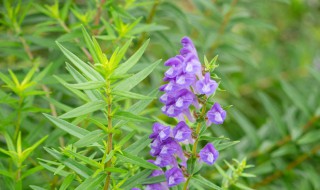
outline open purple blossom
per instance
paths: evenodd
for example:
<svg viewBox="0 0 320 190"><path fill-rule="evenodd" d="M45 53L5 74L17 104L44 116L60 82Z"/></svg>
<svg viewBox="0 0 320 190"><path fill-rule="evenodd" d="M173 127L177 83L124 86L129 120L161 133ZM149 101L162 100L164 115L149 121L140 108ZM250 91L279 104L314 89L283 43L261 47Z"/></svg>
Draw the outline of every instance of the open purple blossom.
<svg viewBox="0 0 320 190"><path fill-rule="evenodd" d="M175 186L185 181L184 176L180 168L174 167L170 169L165 172L165 176L169 187Z"/></svg>
<svg viewBox="0 0 320 190"><path fill-rule="evenodd" d="M199 94L205 94L209 96L210 95L214 93L218 86L218 83L217 85L216 81L210 79L210 74L208 73L206 73L204 79L200 80L196 82L196 89Z"/></svg>
<svg viewBox="0 0 320 190"><path fill-rule="evenodd" d="M211 122L215 124L222 124L224 121L226 117L226 111L222 109L222 108L219 103L215 103L209 111L207 112L208 122L207 124L210 125L211 123Z"/></svg>
<svg viewBox="0 0 320 190"><path fill-rule="evenodd" d="M173 130L173 135L176 141L181 142L189 139L191 136L192 131L191 130L187 124L183 121L180 121L177 125Z"/></svg>
<svg viewBox="0 0 320 190"><path fill-rule="evenodd" d="M163 140L167 139L170 135L171 128L169 126L165 126L159 123L155 123L153 126L153 133L148 137L152 139L159 138L159 140L163 141Z"/></svg>
<svg viewBox="0 0 320 190"><path fill-rule="evenodd" d="M172 138L171 137L166 140L166 141L161 144L161 148L159 149L161 149L159 155L164 156L171 156L175 154L179 154L177 153L182 152L181 146Z"/></svg>
<svg viewBox="0 0 320 190"><path fill-rule="evenodd" d="M156 160L150 160L151 163L160 167L173 166L178 165L178 164L174 156L173 155L169 156L168 155L162 156L164 155L158 155L156 158Z"/></svg>
<svg viewBox="0 0 320 190"><path fill-rule="evenodd" d="M213 144L209 143L200 151L199 156L200 154L200 159L204 162L210 165L212 165L217 159L219 155L219 152L214 148Z"/></svg>

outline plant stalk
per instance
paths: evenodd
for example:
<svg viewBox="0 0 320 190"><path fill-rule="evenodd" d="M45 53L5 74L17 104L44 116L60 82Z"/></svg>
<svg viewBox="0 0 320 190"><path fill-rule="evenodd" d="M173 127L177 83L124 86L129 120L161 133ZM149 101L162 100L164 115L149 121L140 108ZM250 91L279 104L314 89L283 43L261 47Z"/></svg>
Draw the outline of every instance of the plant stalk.
<svg viewBox="0 0 320 190"><path fill-rule="evenodd" d="M199 135L201 128L202 121L201 123L201 121L197 123L196 132L196 137L195 142L192 149L192 157L196 158L197 156L197 147L199 140ZM203 118L205 118L206 109L206 105L205 104L207 103L203 103L203 107L202 108L200 117ZM187 190L188 189L188 185L190 180L192 176L191 174L187 179L187 180L184 185L183 190Z"/></svg>
<svg viewBox="0 0 320 190"><path fill-rule="evenodd" d="M108 81L107 84L107 105L108 103L107 109L108 127L108 133L109 131L107 142L107 147L106 154L110 154L110 153L112 150L112 131L111 133L112 127L112 99L110 91L111 91L110 86L110 81ZM110 183L110 179L111 171L107 172L107 175L104 187L104 190L108 190L109 188ZM110 167L112 163L112 159L110 159L105 165L105 167Z"/></svg>

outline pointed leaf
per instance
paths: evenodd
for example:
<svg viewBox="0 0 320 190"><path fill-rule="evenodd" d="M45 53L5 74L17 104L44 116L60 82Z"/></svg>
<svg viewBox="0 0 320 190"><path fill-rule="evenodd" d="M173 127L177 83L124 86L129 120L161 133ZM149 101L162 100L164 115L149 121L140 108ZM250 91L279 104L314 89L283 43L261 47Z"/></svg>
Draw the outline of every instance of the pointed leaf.
<svg viewBox="0 0 320 190"><path fill-rule="evenodd" d="M122 161L124 162L128 162L139 166L147 169L151 169L155 170L160 169L157 166L141 158L128 153L124 151L122 153L124 154L116 153L117 158Z"/></svg>
<svg viewBox="0 0 320 190"><path fill-rule="evenodd" d="M139 94L127 91L116 90L111 92L113 93L111 94L116 95L122 97L134 99L154 99L157 97L152 97L146 96Z"/></svg>
<svg viewBox="0 0 320 190"><path fill-rule="evenodd" d="M136 115L130 112L122 111L118 111L118 113L117 111L115 115L114 113L114 118L121 119L128 121L141 122L155 122L153 121L155 120L151 119L141 116Z"/></svg>
<svg viewBox="0 0 320 190"><path fill-rule="evenodd" d="M75 141L74 146L79 147L90 146L90 145L103 139L108 135L106 134L101 130L96 130L94 131L93 131L89 133L80 139L76 142Z"/></svg>
<svg viewBox="0 0 320 190"><path fill-rule="evenodd" d="M54 124L61 129L65 131L71 135L77 137L77 138L81 138L88 134L90 132L86 130L65 121L59 118L57 118L47 114L42 114L46 117Z"/></svg>
<svg viewBox="0 0 320 190"><path fill-rule="evenodd" d="M221 188L208 180L199 175L195 176L193 176L192 179L193 180L201 184L206 186L211 189L222 190Z"/></svg>
<svg viewBox="0 0 320 190"><path fill-rule="evenodd" d="M91 67L80 59L75 55L64 47L58 42L56 42L59 47L66 57L70 60L72 64L80 70L85 76L94 81L104 81L103 77L96 71Z"/></svg>
<svg viewBox="0 0 320 190"><path fill-rule="evenodd" d="M117 84L118 85L114 87L114 91L115 90L129 91L138 84L150 74L160 62L162 60L159 60L144 69L136 74L128 78L123 80Z"/></svg>
<svg viewBox="0 0 320 190"><path fill-rule="evenodd" d="M101 174L95 177L92 177L92 176L88 178L79 185L75 190L84 190L97 189L98 186L99 188L99 184L103 182L102 181L106 178L106 174Z"/></svg>
<svg viewBox="0 0 320 190"><path fill-rule="evenodd" d="M72 88L77 89L84 90L97 89L101 88L105 86L105 82L99 81L89 81L89 82L74 84L65 84L68 86Z"/></svg>
<svg viewBox="0 0 320 190"><path fill-rule="evenodd" d="M80 116L91 113L98 110L105 108L106 104L104 101L98 100L97 101L93 101L85 104L70 111L58 117L61 118L72 118Z"/></svg>
<svg viewBox="0 0 320 190"><path fill-rule="evenodd" d="M69 174L63 181L62 185L60 186L59 190L67 190L67 189L70 185L75 177L75 174Z"/></svg>
<svg viewBox="0 0 320 190"><path fill-rule="evenodd" d="M120 75L124 74L129 70L136 64L143 54L145 50L149 43L150 39L148 39L139 49L135 54L130 57L127 61L123 63L114 71L113 75Z"/></svg>

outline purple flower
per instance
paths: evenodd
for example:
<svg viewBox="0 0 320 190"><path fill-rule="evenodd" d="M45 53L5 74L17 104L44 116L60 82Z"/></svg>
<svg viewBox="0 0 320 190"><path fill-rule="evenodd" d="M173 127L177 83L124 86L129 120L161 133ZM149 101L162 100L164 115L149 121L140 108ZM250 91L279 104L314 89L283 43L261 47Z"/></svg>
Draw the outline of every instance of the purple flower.
<svg viewBox="0 0 320 190"><path fill-rule="evenodd" d="M164 156L172 156L173 154L177 154L181 152L182 152L182 148L181 147L174 139L170 137L171 138L169 138L161 144L161 149L159 155Z"/></svg>
<svg viewBox="0 0 320 190"><path fill-rule="evenodd" d="M183 47L180 51L180 53L183 57L194 56L197 58L198 58L197 52L194 45L192 41L189 37L184 37L181 39L181 43Z"/></svg>
<svg viewBox="0 0 320 190"><path fill-rule="evenodd" d="M170 117L175 117L179 115L181 113L182 113L183 110L180 109L176 107L174 103L171 104L167 105L166 105L161 108L162 112Z"/></svg>
<svg viewBox="0 0 320 190"><path fill-rule="evenodd" d="M222 109L219 103L215 103L209 111L207 112L208 122L209 126L211 123L211 122L215 124L222 124L224 121L226 117L226 111Z"/></svg>
<svg viewBox="0 0 320 190"><path fill-rule="evenodd" d="M140 190L140 188L133 188L130 190Z"/></svg>
<svg viewBox="0 0 320 190"><path fill-rule="evenodd" d="M200 159L210 165L211 165L215 162L219 155L219 152L214 148L213 144L209 143L200 151L199 156L200 154Z"/></svg>
<svg viewBox="0 0 320 190"><path fill-rule="evenodd" d="M196 90L201 94L205 94L209 96L210 95L214 93L218 86L218 83L217 85L216 81L210 79L210 75L211 74L207 73L205 74L205 78L196 82Z"/></svg>
<svg viewBox="0 0 320 190"><path fill-rule="evenodd" d="M170 187L180 184L180 183L185 181L184 176L181 170L182 169L176 168L178 167L175 167L171 168L172 169L166 171L165 174L166 179L169 187Z"/></svg>
<svg viewBox="0 0 320 190"><path fill-rule="evenodd" d="M185 59L185 63L184 63L185 65L183 69L185 73L192 74L196 74L200 72L201 72L201 64L197 57L193 55L191 55L191 56Z"/></svg>
<svg viewBox="0 0 320 190"><path fill-rule="evenodd" d="M168 138L170 135L171 128L169 126L165 126L159 123L154 123L153 128L153 133L148 137L152 139L158 138L162 141Z"/></svg>
<svg viewBox="0 0 320 190"><path fill-rule="evenodd" d="M173 135L176 141L177 140L179 142L187 140L191 137L191 134L192 132L188 125L183 121L182 121L177 124L177 125L173 130Z"/></svg>
<svg viewBox="0 0 320 190"><path fill-rule="evenodd" d="M176 159L171 155L160 155L156 157L156 160L152 161L152 163L160 167L165 167L169 165L174 166L172 165L177 165Z"/></svg>
<svg viewBox="0 0 320 190"><path fill-rule="evenodd" d="M172 88L177 88L175 89L182 88L187 88L193 83L196 81L196 76L193 74L189 74L185 73L187 74L182 74L177 76L175 79L175 84L176 85L172 84ZM172 91L171 88L170 90Z"/></svg>

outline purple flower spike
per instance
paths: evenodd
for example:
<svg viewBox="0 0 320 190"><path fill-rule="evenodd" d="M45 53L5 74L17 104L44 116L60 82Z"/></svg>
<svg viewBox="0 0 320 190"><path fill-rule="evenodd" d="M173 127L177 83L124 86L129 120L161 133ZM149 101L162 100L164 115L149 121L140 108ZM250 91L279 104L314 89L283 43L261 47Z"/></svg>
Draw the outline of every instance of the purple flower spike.
<svg viewBox="0 0 320 190"><path fill-rule="evenodd" d="M173 130L173 135L176 141L177 140L179 142L187 140L191 137L191 134L192 132L188 125L183 121L182 121L177 124L177 125Z"/></svg>
<svg viewBox="0 0 320 190"><path fill-rule="evenodd" d="M201 94L205 94L209 96L210 95L214 93L218 86L217 82L213 80L210 79L210 75L211 74L207 73L205 74L205 78L196 82L196 90Z"/></svg>
<svg viewBox="0 0 320 190"><path fill-rule="evenodd" d="M226 117L226 111L222 109L219 103L215 103L212 107L207 113L207 115L209 122L211 122L215 124L222 124L224 121Z"/></svg>
<svg viewBox="0 0 320 190"><path fill-rule="evenodd" d="M167 182L169 187L175 186L185 181L184 176L181 170L182 169L176 168L178 167L175 167L171 168L172 169L166 171L165 174L165 178L166 176Z"/></svg>
<svg viewBox="0 0 320 190"><path fill-rule="evenodd" d="M200 151L199 156L200 154L200 159L210 165L214 164L214 163L217 159L219 155L219 153L214 147L211 143L209 143Z"/></svg>

